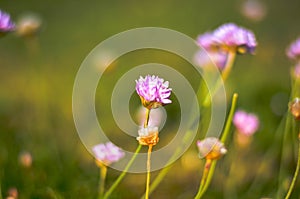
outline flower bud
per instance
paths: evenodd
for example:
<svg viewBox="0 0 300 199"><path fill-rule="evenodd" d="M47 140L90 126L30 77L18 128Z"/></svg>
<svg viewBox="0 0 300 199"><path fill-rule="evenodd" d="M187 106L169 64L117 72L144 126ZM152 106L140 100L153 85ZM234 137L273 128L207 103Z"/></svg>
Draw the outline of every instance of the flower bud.
<svg viewBox="0 0 300 199"><path fill-rule="evenodd" d="M289 103L289 109L291 113L294 117L296 120L300 120L300 100L299 98L295 98L292 102Z"/></svg>
<svg viewBox="0 0 300 199"><path fill-rule="evenodd" d="M158 127L145 127L147 128L142 128L138 131L139 137L137 137L137 139L141 145L155 145L157 144L159 140L158 134Z"/></svg>
<svg viewBox="0 0 300 199"><path fill-rule="evenodd" d="M40 29L42 24L42 21L39 16L32 14L28 15L26 15L21 18L18 22L17 24L16 31L17 34L22 37L31 37L36 35Z"/></svg>
<svg viewBox="0 0 300 199"><path fill-rule="evenodd" d="M32 157L31 153L27 151L24 151L20 153L19 158L19 162L21 165L22 166L26 168L30 168L32 164Z"/></svg>
<svg viewBox="0 0 300 199"><path fill-rule="evenodd" d="M197 141L197 145L199 150L199 155L200 157L204 157L207 159L213 160L218 159L228 152L226 148L225 148L223 143L216 138L214 137L208 137L203 140L199 141Z"/></svg>

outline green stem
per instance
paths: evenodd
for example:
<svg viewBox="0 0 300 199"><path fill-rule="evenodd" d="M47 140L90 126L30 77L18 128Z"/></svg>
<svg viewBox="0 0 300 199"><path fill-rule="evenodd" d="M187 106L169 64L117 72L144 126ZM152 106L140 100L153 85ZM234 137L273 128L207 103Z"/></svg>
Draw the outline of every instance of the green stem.
<svg viewBox="0 0 300 199"><path fill-rule="evenodd" d="M297 179L298 173L299 175L300 163L300 140L298 137L298 157L296 169L291 183L289 189L285 198L286 199L288 199L289 198L291 194Z"/></svg>
<svg viewBox="0 0 300 199"><path fill-rule="evenodd" d="M232 98L231 108L225 126L221 139L221 142L225 143L227 138L229 134L230 129L237 102L238 94L234 93L233 97ZM215 160L213 160L210 167L207 175L207 179L205 181L204 185L200 186L200 187L196 196L195 199L199 199L203 196L211 182L215 169L217 161ZM203 176L202 177L203 179Z"/></svg>
<svg viewBox="0 0 300 199"><path fill-rule="evenodd" d="M150 160L151 156L152 146L150 143L148 150L147 166L147 177L146 186L145 199L148 199L149 197L149 193L150 179L151 171L150 173L151 165L151 158Z"/></svg>
<svg viewBox="0 0 300 199"><path fill-rule="evenodd" d="M234 93L232 99L231 109L230 110L227 121L226 122L225 127L223 133L221 137L221 142L224 143L225 143L226 140L229 134L232 122L236 107L238 96L238 94L236 93Z"/></svg>
<svg viewBox="0 0 300 199"><path fill-rule="evenodd" d="M226 64L223 71L222 72L221 76L223 77L221 78L219 78L216 83L212 90L211 95L208 93L205 98L202 105L205 107L209 106L210 102L210 96L213 96L215 93L219 88L223 80L224 83L227 79L230 73L233 66L235 60L236 54L234 51L229 51L227 59Z"/></svg>
<svg viewBox="0 0 300 199"><path fill-rule="evenodd" d="M207 159L205 165L203 172L203 173L199 189L197 195L196 194L195 199L199 199L201 196L201 191L202 191L208 176L212 161L211 159Z"/></svg>
<svg viewBox="0 0 300 199"><path fill-rule="evenodd" d="M208 188L208 187L210 184L214 173L217 161L215 160L213 160L211 164L210 168L208 172L207 179L205 182L205 184L204 184L202 189L199 194L198 197L196 196L197 198L194 199L200 199L204 194Z"/></svg>
<svg viewBox="0 0 300 199"><path fill-rule="evenodd" d="M99 190L99 199L101 199L103 196L105 186L105 182L107 171L107 167L104 165L100 167L100 175Z"/></svg>
<svg viewBox="0 0 300 199"><path fill-rule="evenodd" d="M151 184L149 188L149 194L151 194L157 187L164 178L171 168L173 166L171 165L169 166L168 166L162 169L161 171L154 180ZM145 198L145 194L140 198L143 199Z"/></svg>
<svg viewBox="0 0 300 199"><path fill-rule="evenodd" d="M114 183L104 195L103 199L107 199L118 185L125 176L130 167L133 163L142 147L143 146L139 144L135 152L132 157L128 163L125 168L117 179Z"/></svg>
<svg viewBox="0 0 300 199"><path fill-rule="evenodd" d="M281 152L281 156L279 172L278 180L278 184L277 199L283 198L283 193L284 188L281 185L282 181L283 182L285 174L284 170L285 164L285 156L286 154L284 148L285 150L285 144L288 144L288 135L291 128L292 117L291 116L288 112L286 116L286 120L285 124L283 137L282 141Z"/></svg>

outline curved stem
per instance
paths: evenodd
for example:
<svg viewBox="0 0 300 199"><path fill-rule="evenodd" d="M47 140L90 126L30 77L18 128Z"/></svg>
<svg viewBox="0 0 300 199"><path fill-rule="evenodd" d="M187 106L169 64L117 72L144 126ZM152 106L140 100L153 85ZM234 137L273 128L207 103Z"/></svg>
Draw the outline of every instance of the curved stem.
<svg viewBox="0 0 300 199"><path fill-rule="evenodd" d="M128 163L125 168L117 179L114 183L105 194L103 198L103 199L107 199L118 185L125 176L130 167L134 161L136 159L137 155L141 149L142 147L143 146L139 144L135 152L132 157Z"/></svg>
<svg viewBox="0 0 300 199"><path fill-rule="evenodd" d="M297 179L298 173L299 175L300 163L300 138L298 138L298 157L296 169L291 183L289 189L285 198L286 199L288 199L290 196L294 187L295 183Z"/></svg>
<svg viewBox="0 0 300 199"><path fill-rule="evenodd" d="M223 133L221 137L221 142L224 143L225 143L226 140L229 134L232 122L236 107L237 103L238 95L237 93L234 93L232 99L231 108L227 119Z"/></svg>
<svg viewBox="0 0 300 199"><path fill-rule="evenodd" d="M219 78L216 83L211 92L210 93L212 94L207 93L207 94L202 104L203 106L207 107L210 103L210 96L214 96L215 93L219 88L222 83L222 80L224 83L227 79L230 73L234 63L236 55L236 52L232 51L229 51L227 59L226 64L223 71L222 72L221 77L223 78Z"/></svg>
<svg viewBox="0 0 300 199"><path fill-rule="evenodd" d="M201 182L200 187L196 196L195 199L199 199L203 196L211 182L215 169L217 161L215 160L210 163L208 170L209 171L205 171L207 169L206 166L207 166L205 163L205 167L204 174L205 173L207 172L207 176L202 175L202 181L204 181L203 185ZM236 94L235 92L232 98L232 101L230 110L229 115L226 122L224 131L223 132L221 139L221 142L225 143L230 131L231 125L237 102L238 96L237 92ZM203 177L208 178L205 180L203 180Z"/></svg>
<svg viewBox="0 0 300 199"><path fill-rule="evenodd" d="M211 159L207 159L205 164L205 168L204 168L202 177L199 189L197 195L196 194L195 199L197 199L201 198L201 191L202 191L208 176L212 161Z"/></svg>
<svg viewBox="0 0 300 199"><path fill-rule="evenodd" d="M199 194L196 194L199 196L197 197L196 195L195 199L200 199L204 194L208 188L208 186L209 186L213 176L215 169L217 161L215 160L213 161L212 162L210 168L207 175L207 178L204 185L203 186L201 191L197 193Z"/></svg>
<svg viewBox="0 0 300 199"><path fill-rule="evenodd" d="M150 173L151 165L151 156L152 146L150 143L148 150L147 166L147 175L146 188L145 199L148 199L149 197L149 189L150 181L150 177L151 171Z"/></svg>
<svg viewBox="0 0 300 199"><path fill-rule="evenodd" d="M105 182L107 171L107 167L104 165L100 167L100 175L99 190L99 199L101 199L103 195L105 186Z"/></svg>
<svg viewBox="0 0 300 199"><path fill-rule="evenodd" d="M234 51L229 51L227 59L226 64L223 71L222 72L222 76L224 82L228 77L231 71L232 67L233 66L236 55L236 52Z"/></svg>

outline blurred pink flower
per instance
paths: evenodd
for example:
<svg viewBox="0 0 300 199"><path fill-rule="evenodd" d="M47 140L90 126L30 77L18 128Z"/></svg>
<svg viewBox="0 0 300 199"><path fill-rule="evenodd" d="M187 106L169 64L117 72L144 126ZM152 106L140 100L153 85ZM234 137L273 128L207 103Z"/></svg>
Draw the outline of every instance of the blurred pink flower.
<svg viewBox="0 0 300 199"><path fill-rule="evenodd" d="M233 50L240 54L251 53L253 53L257 45L256 39L254 33L251 31L242 27L240 27L233 23L228 23L221 26L212 32L205 33L203 34L198 36L197 41L198 45L202 47L206 50L216 50L216 48L220 48L220 50L225 51Z"/></svg>
<svg viewBox="0 0 300 199"><path fill-rule="evenodd" d="M15 29L15 25L13 21L11 19L9 14L5 12L0 10L0 32L4 33L12 31Z"/></svg>
<svg viewBox="0 0 300 199"><path fill-rule="evenodd" d="M300 58L300 37L292 43L290 45L286 51L287 56L291 59L295 59L296 60Z"/></svg>
<svg viewBox="0 0 300 199"><path fill-rule="evenodd" d="M258 0L246 0L242 5L241 9L241 13L247 18L253 21L257 21L256 22L260 21L264 19L267 13L267 9L266 5L262 2Z"/></svg>
<svg viewBox="0 0 300 199"><path fill-rule="evenodd" d="M123 158L125 154L120 148L116 146L113 143L109 142L105 143L107 144L99 144L93 147L92 150L95 156L96 160L97 160L105 164L110 164L118 161L122 158Z"/></svg>
<svg viewBox="0 0 300 199"><path fill-rule="evenodd" d="M245 135L250 136L256 132L258 130L259 126L259 121L258 117L254 114L248 113L245 112L240 110L235 113L233 120L233 122L239 133L241 133Z"/></svg>
<svg viewBox="0 0 300 199"><path fill-rule="evenodd" d="M220 158L223 155L227 153L227 149L225 148L223 143L217 138L213 137L208 137L203 140L200 141L200 140L197 141L197 145L199 152L199 156L201 157L205 157L206 159L210 159L212 160Z"/></svg>
<svg viewBox="0 0 300 199"><path fill-rule="evenodd" d="M19 155L19 161L20 165L26 168L30 168L32 164L32 156L30 152L26 151L22 151Z"/></svg>

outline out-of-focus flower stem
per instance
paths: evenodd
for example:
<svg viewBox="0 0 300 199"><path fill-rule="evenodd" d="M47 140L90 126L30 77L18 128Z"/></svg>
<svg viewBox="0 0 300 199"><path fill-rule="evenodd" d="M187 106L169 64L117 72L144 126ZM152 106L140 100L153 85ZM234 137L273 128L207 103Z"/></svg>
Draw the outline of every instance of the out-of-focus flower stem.
<svg viewBox="0 0 300 199"><path fill-rule="evenodd" d="M147 166L147 177L146 186L145 199L148 199L149 197L149 193L150 179L151 171L150 173L151 165L151 160L150 162L151 158L152 146L151 144L147 147L149 147L148 150Z"/></svg>
<svg viewBox="0 0 300 199"><path fill-rule="evenodd" d="M207 159L205 163L205 164L202 177L198 193L197 194L195 197L195 199L199 199L200 198L202 194L201 195L201 190L203 190L203 188L207 179L208 175L211 165L212 161L211 159Z"/></svg>
<svg viewBox="0 0 300 199"><path fill-rule="evenodd" d="M102 199L104 191L105 186L105 182L107 171L107 167L104 165L103 164L100 168L100 175L99 190L99 199Z"/></svg>
<svg viewBox="0 0 300 199"><path fill-rule="evenodd" d="M298 157L296 169L291 183L288 191L286 197L285 195L285 199L288 199L290 196L292 192L295 185L295 183L297 179L298 173L299 175L300 163L300 136L299 138L300 134L299 133L298 138Z"/></svg>
<svg viewBox="0 0 300 199"><path fill-rule="evenodd" d="M211 161L209 169L206 175L207 175L204 185L203 185L201 190L199 190L195 198L195 199L199 199L203 196L207 189L212 179L215 169L217 161L216 160L212 160L214 161ZM205 165L206 167L206 164Z"/></svg>
<svg viewBox="0 0 300 199"><path fill-rule="evenodd" d="M211 161L210 166L207 173L204 171L203 175L204 174L208 174L207 175L207 176L202 175L202 182L205 177L207 179L204 181L204 185L201 186L202 183L201 182L200 187L196 196L195 199L199 199L203 196L211 182L215 169L217 161L216 160L212 160L214 161ZM231 108L227 119L223 133L221 137L221 142L224 143L225 143L230 131L230 129L236 106L238 97L238 94L236 93L235 92L232 98ZM207 165L205 163L205 169Z"/></svg>
<svg viewBox="0 0 300 199"><path fill-rule="evenodd" d="M223 71L222 70L222 75L223 81L226 81L230 73L235 60L236 54L236 52L232 50L230 50L228 54L228 55L227 59L226 64Z"/></svg>
<svg viewBox="0 0 300 199"><path fill-rule="evenodd" d="M125 168L117 179L114 183L105 194L104 193L103 199L107 199L122 180L125 176L128 170L134 161L136 159L137 155L141 149L142 147L143 146L139 144L135 152L132 157L128 163Z"/></svg>
<svg viewBox="0 0 300 199"><path fill-rule="evenodd" d="M219 79L218 80L213 89L210 93L210 94L208 93L205 98L202 105L205 107L209 106L210 102L210 96L213 96L215 93L219 88L223 80L224 83L227 79L230 73L234 63L236 56L236 52L231 50L231 51L228 52L228 56L227 59L226 64L223 71L222 72L221 76L223 77Z"/></svg>
<svg viewBox="0 0 300 199"><path fill-rule="evenodd" d="M1 180L0 183L0 199L4 199L2 197L2 192L1 185L2 187L1 182Z"/></svg>

